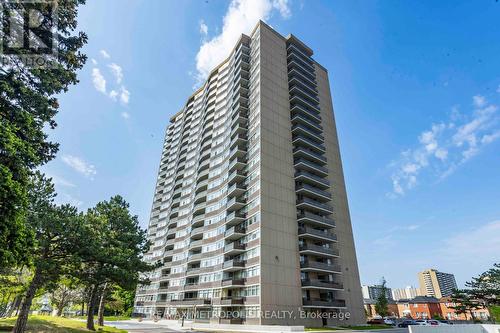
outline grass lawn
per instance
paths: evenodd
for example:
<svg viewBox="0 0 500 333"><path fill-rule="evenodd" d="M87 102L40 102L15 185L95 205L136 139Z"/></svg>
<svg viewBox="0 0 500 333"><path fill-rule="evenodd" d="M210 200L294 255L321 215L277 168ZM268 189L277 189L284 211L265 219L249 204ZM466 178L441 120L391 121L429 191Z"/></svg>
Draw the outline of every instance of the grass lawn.
<svg viewBox="0 0 500 333"><path fill-rule="evenodd" d="M496 323L500 323L500 306L491 306L490 308L489 306L489 311L492 318Z"/></svg>
<svg viewBox="0 0 500 333"><path fill-rule="evenodd" d="M347 330L370 330L387 329L394 328L393 326L387 325L366 325L364 326L351 326L331 327L324 327L312 328L314 327L305 328L305 331L326 331Z"/></svg>
<svg viewBox="0 0 500 333"><path fill-rule="evenodd" d="M69 333L90 332L85 327L85 322L60 317L44 316L30 316L26 333L35 333L39 332L50 333ZM11 330L15 322L16 318L0 319L0 331L7 332ZM126 331L106 326L102 327L100 326L96 326L97 331L105 333L126 333Z"/></svg>

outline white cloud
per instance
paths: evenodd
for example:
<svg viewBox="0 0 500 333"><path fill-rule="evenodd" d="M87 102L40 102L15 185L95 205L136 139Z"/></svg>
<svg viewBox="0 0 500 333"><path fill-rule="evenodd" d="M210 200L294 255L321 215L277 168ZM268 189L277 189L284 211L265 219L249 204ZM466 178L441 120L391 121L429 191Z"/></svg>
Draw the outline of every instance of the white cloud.
<svg viewBox="0 0 500 333"><path fill-rule="evenodd" d="M277 9L282 17L286 18L291 14L288 4L288 0L232 0L226 13L223 19L222 32L211 39L203 42L196 57L197 79L200 82L206 78L211 70L217 66L228 54L234 46L241 34L250 32L260 19L266 20L271 16L273 9Z"/></svg>
<svg viewBox="0 0 500 333"><path fill-rule="evenodd" d="M442 179L452 174L461 165L479 153L484 146L491 143L500 138L500 119L496 113L498 106L489 103L484 96L476 95L471 99L474 109L470 115L459 114L458 107L454 106L448 120L437 124L433 124L430 129L421 133L418 137L418 145L401 153L400 157L389 165L392 170L391 179L393 192L388 195L392 198L403 195L409 190L416 186L419 178L424 170L430 169Z"/></svg>
<svg viewBox="0 0 500 333"><path fill-rule="evenodd" d="M93 65L97 65L98 62L93 58L92 57L91 61Z"/></svg>
<svg viewBox="0 0 500 333"><path fill-rule="evenodd" d="M101 51L100 49L100 53L103 58L108 59L110 58L110 56L108 52L106 50L102 49Z"/></svg>
<svg viewBox="0 0 500 333"><path fill-rule="evenodd" d="M287 18L291 17L291 11L288 2L288 0L273 0L273 7L277 9L280 13L280 14L283 18Z"/></svg>
<svg viewBox="0 0 500 333"><path fill-rule="evenodd" d="M96 90L97 90L102 93L106 94L106 81L104 77L98 68L93 68L92 70L92 74L93 84Z"/></svg>
<svg viewBox="0 0 500 333"><path fill-rule="evenodd" d="M129 102L130 96L130 92L123 86L121 87L120 98L120 102L124 104L128 104Z"/></svg>
<svg viewBox="0 0 500 333"><path fill-rule="evenodd" d="M202 19L200 22L200 25L199 30L202 35L205 36L208 34L208 27Z"/></svg>
<svg viewBox="0 0 500 333"><path fill-rule="evenodd" d="M112 63L108 65L115 78L117 84L119 84L122 82L123 76L123 71L121 67L115 63Z"/></svg>
<svg viewBox="0 0 500 333"><path fill-rule="evenodd" d="M441 257L446 258L447 264L463 267L467 267L467 270L471 272L481 272L486 270L484 267L488 268L494 261L499 259L500 247L500 220L496 220L479 226L475 226L469 230L464 231L445 239L440 253Z"/></svg>
<svg viewBox="0 0 500 333"><path fill-rule="evenodd" d="M72 183L61 177L47 174L48 177L52 178L52 182L57 186L68 187L75 187L75 184Z"/></svg>
<svg viewBox="0 0 500 333"><path fill-rule="evenodd" d="M474 97L473 95L473 105L478 108L481 108L485 106L487 102L484 96L479 95L475 95Z"/></svg>
<svg viewBox="0 0 500 333"><path fill-rule="evenodd" d="M112 100L116 101L118 96L118 92L115 90L111 90L109 94L109 96Z"/></svg>
<svg viewBox="0 0 500 333"><path fill-rule="evenodd" d="M481 143L483 144L487 144L491 143L497 139L500 138L500 130L494 133L490 134L488 134L484 135L481 139Z"/></svg>
<svg viewBox="0 0 500 333"><path fill-rule="evenodd" d="M63 192L58 195L55 200L56 200L57 203L62 204L69 204L77 207L83 204L83 202L82 201L75 198L71 195Z"/></svg>
<svg viewBox="0 0 500 333"><path fill-rule="evenodd" d="M128 119L130 118L130 114L126 112L122 112L121 115L124 119Z"/></svg>
<svg viewBox="0 0 500 333"><path fill-rule="evenodd" d="M496 91L499 93L500 93L500 85L499 85Z"/></svg>
<svg viewBox="0 0 500 333"><path fill-rule="evenodd" d="M70 155L63 155L62 157L62 161L76 171L82 174L87 177L92 179L92 176L96 175L96 170L94 165L88 163L82 159L78 157Z"/></svg>

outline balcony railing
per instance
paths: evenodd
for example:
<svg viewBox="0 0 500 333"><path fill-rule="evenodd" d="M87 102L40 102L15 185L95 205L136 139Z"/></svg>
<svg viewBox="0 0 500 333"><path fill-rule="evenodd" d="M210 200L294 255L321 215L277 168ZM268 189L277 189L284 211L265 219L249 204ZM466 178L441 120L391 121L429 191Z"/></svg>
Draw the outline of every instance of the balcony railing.
<svg viewBox="0 0 500 333"><path fill-rule="evenodd" d="M304 261L306 262L301 262L300 267L302 268L301 269L313 271L316 270L325 272L340 273L341 273L341 269L340 265L330 264L319 262L308 260Z"/></svg>
<svg viewBox="0 0 500 333"><path fill-rule="evenodd" d="M303 253L309 253L317 255L323 255L327 256L338 257L340 252L336 249L330 248L326 248L322 246L312 245L313 244L309 244L307 245L303 245L299 247L299 251ZM309 264L315 265L318 262L309 262Z"/></svg>
<svg viewBox="0 0 500 333"><path fill-rule="evenodd" d="M329 214L333 213L333 208L329 205L307 198L304 198L297 200L297 207L301 209L304 208L320 211L320 212Z"/></svg>
<svg viewBox="0 0 500 333"><path fill-rule="evenodd" d="M339 282L327 281L320 280L316 279L310 280L312 279L305 279L307 280L302 280L302 287L304 288L308 288L308 287L312 288L316 288L323 289L321 288L329 289L333 289L342 290L343 288L343 284Z"/></svg>
<svg viewBox="0 0 500 333"><path fill-rule="evenodd" d="M330 308L345 308L346 304L344 300L336 300L316 299L312 299L308 300L304 299L303 302L303 306L306 307Z"/></svg>
<svg viewBox="0 0 500 333"><path fill-rule="evenodd" d="M303 222L313 224L324 227L335 227L335 222L333 219L315 214L307 212L303 212L305 213L297 215L298 222Z"/></svg>

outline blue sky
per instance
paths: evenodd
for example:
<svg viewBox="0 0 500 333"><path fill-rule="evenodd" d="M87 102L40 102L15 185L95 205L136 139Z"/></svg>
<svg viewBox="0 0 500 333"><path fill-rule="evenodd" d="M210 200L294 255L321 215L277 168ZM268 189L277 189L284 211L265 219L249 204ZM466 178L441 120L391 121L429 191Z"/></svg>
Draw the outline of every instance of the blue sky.
<svg viewBox="0 0 500 333"><path fill-rule="evenodd" d="M249 30L261 17L282 34L294 33L315 51L314 58L329 70L362 283L377 283L383 275L391 288L417 284L416 272L431 267L455 274L460 284L500 261L500 109L500 31L497 24L500 18L500 3L490 0L472 2L337 1L264 0L216 1L90 1L80 9L79 27L90 36L84 51L90 59L79 75L80 83L62 97L57 129L51 132L51 138L61 143L59 156L42 169L55 179L60 201L74 203L82 210L115 194L121 194L130 202L132 211L139 216L142 225L147 226L165 127L171 115L178 111L209 68L227 53L235 35Z"/></svg>

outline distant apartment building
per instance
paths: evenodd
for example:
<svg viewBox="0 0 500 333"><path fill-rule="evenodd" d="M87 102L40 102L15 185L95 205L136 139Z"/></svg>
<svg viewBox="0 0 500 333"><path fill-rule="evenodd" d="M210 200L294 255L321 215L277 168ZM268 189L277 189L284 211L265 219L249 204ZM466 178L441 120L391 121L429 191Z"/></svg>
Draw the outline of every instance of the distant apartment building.
<svg viewBox="0 0 500 333"><path fill-rule="evenodd" d="M167 127L148 231L152 247L144 260L163 263L150 277L152 284L138 288L134 311L149 316L174 317L180 314L201 322L222 323L301 325L314 326L365 323L365 318L357 263L327 71L312 58L313 51L293 35L284 37L261 21L250 35L242 35L226 59L210 73L202 87L187 99L185 106L171 118ZM299 317L298 310L308 313L324 313L329 319L318 317ZM339 322L334 316L340 312L350 312L350 320ZM275 315L286 310L296 314L297 318Z"/></svg>
<svg viewBox="0 0 500 333"><path fill-rule="evenodd" d="M435 269L428 269L418 273L418 277L421 295L439 298L450 296L452 295L453 289L457 289L457 286L455 278L453 274L440 272Z"/></svg>
<svg viewBox="0 0 500 333"><path fill-rule="evenodd" d="M411 299L421 295L420 289L412 287L413 286L408 286L404 288L400 288L392 289L392 298L397 301L397 300L404 299Z"/></svg>
<svg viewBox="0 0 500 333"><path fill-rule="evenodd" d="M362 287L362 291L363 299L369 299L376 300L382 293L382 286L378 285L363 285ZM391 288L386 288L385 293L386 297L388 300L392 300L392 295Z"/></svg>

